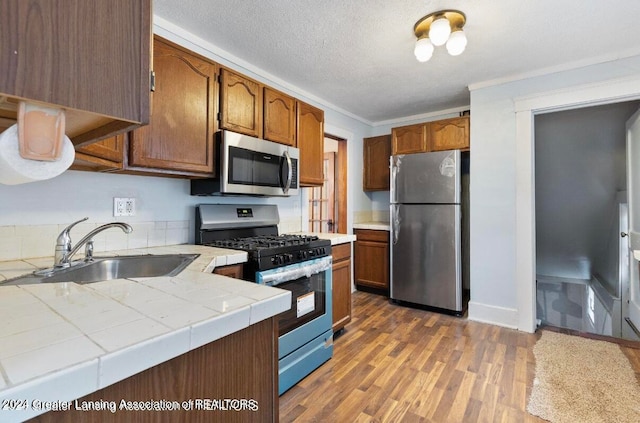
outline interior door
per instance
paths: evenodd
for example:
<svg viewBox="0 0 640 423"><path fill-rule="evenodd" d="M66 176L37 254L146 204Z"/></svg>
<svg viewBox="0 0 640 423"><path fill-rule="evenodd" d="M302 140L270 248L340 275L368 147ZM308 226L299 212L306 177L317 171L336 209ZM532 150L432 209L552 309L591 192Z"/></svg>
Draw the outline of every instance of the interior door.
<svg viewBox="0 0 640 423"><path fill-rule="evenodd" d="M638 255L631 260L630 279L628 311L628 321L638 336L640 328L640 276L639 271L640 261L637 259L640 258L640 109L627 121L627 182L629 217L629 231L628 229L630 255L633 256L636 250Z"/></svg>
<svg viewBox="0 0 640 423"><path fill-rule="evenodd" d="M335 195L335 161L336 153L327 151L324 155L324 182L322 186L312 188L309 207L310 213L309 230L312 232L317 232L332 233L336 232L337 226L335 223L335 210L336 206Z"/></svg>

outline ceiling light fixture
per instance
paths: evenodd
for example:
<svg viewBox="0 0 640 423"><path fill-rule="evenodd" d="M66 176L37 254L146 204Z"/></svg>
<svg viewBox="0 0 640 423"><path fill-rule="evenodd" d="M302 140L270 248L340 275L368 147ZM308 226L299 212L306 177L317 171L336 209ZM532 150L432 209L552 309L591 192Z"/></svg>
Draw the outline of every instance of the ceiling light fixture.
<svg viewBox="0 0 640 423"><path fill-rule="evenodd" d="M414 26L414 32L417 40L414 53L418 61L425 62L431 58L434 50L434 46L440 46L446 44L446 48L450 55L455 56L460 54L464 51L467 44L467 40L463 28L466 22L466 17L464 13L456 10L441 10L427 15L418 20Z"/></svg>

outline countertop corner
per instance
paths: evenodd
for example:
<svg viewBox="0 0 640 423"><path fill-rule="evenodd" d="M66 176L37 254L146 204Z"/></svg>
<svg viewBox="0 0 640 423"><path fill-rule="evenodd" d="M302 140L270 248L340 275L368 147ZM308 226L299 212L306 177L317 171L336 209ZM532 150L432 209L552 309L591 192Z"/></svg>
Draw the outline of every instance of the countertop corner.
<svg viewBox="0 0 640 423"><path fill-rule="evenodd" d="M375 230L390 231L390 222L374 221L369 221L367 222L362 222L353 224L353 228L356 229Z"/></svg>

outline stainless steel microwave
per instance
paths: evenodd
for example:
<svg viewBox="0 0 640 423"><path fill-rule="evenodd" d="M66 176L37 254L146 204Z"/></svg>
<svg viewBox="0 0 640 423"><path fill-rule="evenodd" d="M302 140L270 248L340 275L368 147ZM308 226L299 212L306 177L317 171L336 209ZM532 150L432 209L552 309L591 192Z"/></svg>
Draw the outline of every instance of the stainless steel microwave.
<svg viewBox="0 0 640 423"><path fill-rule="evenodd" d="M209 179L195 179L191 181L191 195L247 195L270 196L290 196L298 194L298 172L299 150L296 148L225 130L221 130L217 135L216 146L216 168L218 172L218 177Z"/></svg>

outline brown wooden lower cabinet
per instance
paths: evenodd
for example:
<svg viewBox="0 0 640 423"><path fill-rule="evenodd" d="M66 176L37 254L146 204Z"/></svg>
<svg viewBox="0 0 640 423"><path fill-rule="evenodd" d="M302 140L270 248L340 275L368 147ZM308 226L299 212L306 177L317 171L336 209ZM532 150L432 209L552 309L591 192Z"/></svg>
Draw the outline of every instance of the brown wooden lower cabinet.
<svg viewBox="0 0 640 423"><path fill-rule="evenodd" d="M356 238L354 256L355 264L355 282L357 287L371 288L387 292L389 291L390 268L389 263L390 259L389 254L389 232L382 230L373 230L355 229Z"/></svg>
<svg viewBox="0 0 640 423"><path fill-rule="evenodd" d="M344 328L345 325L351 321L351 243L347 243L332 246L332 255L333 259L332 276L333 281L332 300L333 328L334 333Z"/></svg>
<svg viewBox="0 0 640 423"><path fill-rule="evenodd" d="M228 265L215 268L213 273L214 273L238 279L243 279L243 264L236 264L234 265Z"/></svg>
<svg viewBox="0 0 640 423"><path fill-rule="evenodd" d="M91 401L95 403L115 401L117 411L76 411L72 401L71 411L50 412L36 417L31 421L40 422L198 422L278 422L278 403L277 319L272 317L211 343L186 353L77 400L79 405ZM174 401L181 405L177 411L130 411L119 408L123 402ZM192 400L192 409L187 410L181 404ZM215 404L223 406L226 410L212 409ZM245 410L231 410L234 406Z"/></svg>

